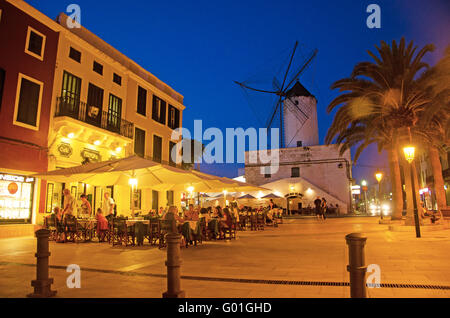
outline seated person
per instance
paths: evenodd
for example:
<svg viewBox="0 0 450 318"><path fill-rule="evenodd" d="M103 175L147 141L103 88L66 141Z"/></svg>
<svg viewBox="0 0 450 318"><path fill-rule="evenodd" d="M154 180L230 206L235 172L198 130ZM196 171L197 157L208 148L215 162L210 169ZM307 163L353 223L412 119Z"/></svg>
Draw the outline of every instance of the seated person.
<svg viewBox="0 0 450 318"><path fill-rule="evenodd" d="M58 207L55 207L54 210L55 219L56 229L56 242L64 242L65 240L65 235L64 231L65 229L63 219L64 219L64 215L62 209Z"/></svg>
<svg viewBox="0 0 450 318"><path fill-rule="evenodd" d="M96 215L97 223L97 230L99 241L99 242L103 242L105 238L106 232L107 231L109 226L108 221L104 215L100 207L99 209L98 207Z"/></svg>
<svg viewBox="0 0 450 318"><path fill-rule="evenodd" d="M192 205L190 205L190 209L185 212L184 219L186 221L198 221L199 219L199 214L197 209L194 209Z"/></svg>
<svg viewBox="0 0 450 318"><path fill-rule="evenodd" d="M212 211L210 219L208 223L208 227L212 234L213 234L213 238L215 239L218 237L219 233L219 224L221 217L222 219L222 214L220 206L216 206Z"/></svg>
<svg viewBox="0 0 450 318"><path fill-rule="evenodd" d="M439 224L442 222L439 220L443 220L443 216L441 211L440 210L434 211L430 211L421 205L419 208L420 217L423 219L429 218L431 223L434 224Z"/></svg>
<svg viewBox="0 0 450 318"><path fill-rule="evenodd" d="M233 220L232 221L232 216L228 208L224 208L223 211L223 216L220 221L220 225L219 227L221 234L222 238L224 235L225 230L231 228Z"/></svg>
<svg viewBox="0 0 450 318"><path fill-rule="evenodd" d="M200 219L203 218L205 219L205 222L207 225L210 220L211 219L209 213L208 214L208 209L204 208L201 208L199 213L199 217Z"/></svg>

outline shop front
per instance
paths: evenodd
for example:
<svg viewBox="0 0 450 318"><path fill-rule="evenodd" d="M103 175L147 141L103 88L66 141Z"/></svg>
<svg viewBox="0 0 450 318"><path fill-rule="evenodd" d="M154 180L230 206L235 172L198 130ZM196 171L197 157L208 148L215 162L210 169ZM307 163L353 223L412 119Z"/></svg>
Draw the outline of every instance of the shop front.
<svg viewBox="0 0 450 318"><path fill-rule="evenodd" d="M34 199L35 182L34 178L21 175L0 172L0 225L5 224L28 224L32 223L32 215Z"/></svg>

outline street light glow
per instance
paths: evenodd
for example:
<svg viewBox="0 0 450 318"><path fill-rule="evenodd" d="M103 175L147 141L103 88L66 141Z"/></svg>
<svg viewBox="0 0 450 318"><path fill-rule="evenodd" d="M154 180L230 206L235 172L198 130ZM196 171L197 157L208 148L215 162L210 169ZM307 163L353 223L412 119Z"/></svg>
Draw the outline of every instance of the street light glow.
<svg viewBox="0 0 450 318"><path fill-rule="evenodd" d="M381 172L376 172L375 175L376 180L379 182L381 181L383 177L383 173Z"/></svg>
<svg viewBox="0 0 450 318"><path fill-rule="evenodd" d="M403 149L406 161L407 160L409 164L410 163L414 160L415 152L415 147L413 146L406 146L408 147L404 147Z"/></svg>

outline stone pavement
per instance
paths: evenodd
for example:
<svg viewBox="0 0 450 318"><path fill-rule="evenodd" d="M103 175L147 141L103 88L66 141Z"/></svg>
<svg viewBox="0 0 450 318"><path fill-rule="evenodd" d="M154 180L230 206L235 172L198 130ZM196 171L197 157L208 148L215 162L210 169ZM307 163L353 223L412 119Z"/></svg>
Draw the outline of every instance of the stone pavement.
<svg viewBox="0 0 450 318"><path fill-rule="evenodd" d="M296 297L349 297L349 287L343 284L349 281L347 269L348 259L345 235L352 232L363 232L368 237L366 247L366 264L378 264L381 269L381 283L416 284L450 286L450 230L423 231L420 239L415 238L414 230L406 232L390 232L386 224L378 225L378 218L363 217L328 219L322 223L312 218L288 220L277 228L267 228L263 231L238 232L238 239L231 241L206 242L196 247L182 248L182 287L188 297L202 298L215 297L221 298ZM166 289L165 249L145 245L141 247L112 246L105 243L69 243L61 244L50 242L50 277L54 277L53 289L57 290L60 297L160 297ZM0 297L23 297L32 291L30 283L35 277L35 238L0 239ZM369 297L450 297L450 289L398 288L368 288ZM70 289L65 285L68 274L65 269L68 264L78 264L81 268L81 289ZM319 282L341 283L336 286L320 286ZM309 282L309 286L300 285Z"/></svg>

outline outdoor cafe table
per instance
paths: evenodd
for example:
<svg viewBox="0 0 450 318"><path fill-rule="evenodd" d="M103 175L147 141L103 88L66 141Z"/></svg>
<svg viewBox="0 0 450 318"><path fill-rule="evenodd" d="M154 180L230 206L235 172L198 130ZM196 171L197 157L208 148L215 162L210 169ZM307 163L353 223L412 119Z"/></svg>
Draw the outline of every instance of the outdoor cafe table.
<svg viewBox="0 0 450 318"><path fill-rule="evenodd" d="M94 218L79 218L81 219L77 219L77 223L82 227L82 232L84 237L84 241L89 241L92 239L97 222L98 221Z"/></svg>
<svg viewBox="0 0 450 318"><path fill-rule="evenodd" d="M142 222L144 224L148 225L150 224L150 220L148 220L142 219L144 220L138 219L128 219L127 221L126 219L126 224L128 227L131 226L135 225L138 222Z"/></svg>

